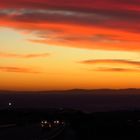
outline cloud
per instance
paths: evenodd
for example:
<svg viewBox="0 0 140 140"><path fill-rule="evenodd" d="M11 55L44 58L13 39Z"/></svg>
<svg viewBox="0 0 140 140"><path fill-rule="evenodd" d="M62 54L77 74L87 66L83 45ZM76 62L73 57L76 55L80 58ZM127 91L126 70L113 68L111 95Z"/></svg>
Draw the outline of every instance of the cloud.
<svg viewBox="0 0 140 140"><path fill-rule="evenodd" d="M40 73L32 70L33 69L19 67L7 66L0 66L0 71L5 72L9 72L22 73L30 73L35 74Z"/></svg>
<svg viewBox="0 0 140 140"><path fill-rule="evenodd" d="M52 44L60 46L75 47L79 48L96 49L112 50L135 51L140 51L140 18L140 1L138 0L104 0L57 0L39 0L41 1L30 0L24 1L26 0L1 0L0 11L0 27L8 27L23 30L27 30L31 33L34 33L38 38L37 40L29 39L31 41L42 43ZM57 32L52 32L55 30Z"/></svg>
<svg viewBox="0 0 140 140"><path fill-rule="evenodd" d="M140 4L140 1L138 0L116 0L118 1L114 0L93 0L95 1L91 0L52 0L38 0L40 1L34 0L11 0L1 0L1 7L5 7L22 8L26 7L31 8L41 8L45 9L49 7L54 8L64 8L69 9L67 8L80 9L87 9L100 8L104 8L111 9L119 7L119 9L133 9L137 10L137 8ZM112 4L112 8L111 6Z"/></svg>
<svg viewBox="0 0 140 140"><path fill-rule="evenodd" d="M78 63L85 64L95 65L98 64L109 64L114 65L118 64L121 65L119 64L124 65L128 65L140 67L140 61L133 61L129 60L117 59L97 59L99 60L96 59L94 60L87 60L81 61Z"/></svg>
<svg viewBox="0 0 140 140"><path fill-rule="evenodd" d="M38 54L20 54L6 53L1 53L0 51L0 57L5 58L28 58L26 59L31 58L38 58L47 57L50 55L48 53Z"/></svg>
<svg viewBox="0 0 140 140"><path fill-rule="evenodd" d="M92 70L93 71L108 72L140 72L140 69L134 69L120 68L109 68L105 67L107 68L104 67L100 68L102 67Z"/></svg>
<svg viewBox="0 0 140 140"><path fill-rule="evenodd" d="M97 59L93 60L86 60L78 62L79 63L87 65L95 66L94 67L93 69L87 69L90 71L106 72L140 72L140 61L125 60L121 59Z"/></svg>
<svg viewBox="0 0 140 140"><path fill-rule="evenodd" d="M140 23L139 15L140 17L140 13L136 11L122 11L115 9L117 10L111 9L113 10L107 9L95 9L87 11L87 10L63 9L48 9L50 8L44 9L30 9L24 8L26 9L1 9L0 14L1 18L3 18L8 21L17 22L22 22L31 23L35 22L40 23L55 23L60 24L58 23L69 24L94 26L99 27L112 29L116 29L133 32L140 32L140 27L138 23L139 21Z"/></svg>
<svg viewBox="0 0 140 140"><path fill-rule="evenodd" d="M36 31L37 36L41 37L38 39L29 39L29 41L33 42L42 43L46 43L51 44L51 41L53 45L53 42L60 45L61 44L67 44L67 43L69 44L74 42L74 44L76 44L74 47L78 47L77 44L77 42L90 42L91 44L102 43L113 44L111 43L116 44L118 44L128 42L132 43L131 42L130 40L123 40L118 37L120 36L115 36L107 34L106 35L104 34L87 35L68 35L64 33L64 35L62 35L62 32L58 33L57 31L57 33L53 32L47 33L43 32L45 33L37 33ZM98 48L96 47L92 45L93 46L86 46L87 48L89 47L90 49L94 49Z"/></svg>

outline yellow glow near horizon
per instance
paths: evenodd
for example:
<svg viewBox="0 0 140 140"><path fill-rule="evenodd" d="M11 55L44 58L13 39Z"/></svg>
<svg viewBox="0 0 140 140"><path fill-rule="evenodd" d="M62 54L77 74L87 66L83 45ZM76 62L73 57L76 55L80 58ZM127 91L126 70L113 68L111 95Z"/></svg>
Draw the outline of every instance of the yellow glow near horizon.
<svg viewBox="0 0 140 140"><path fill-rule="evenodd" d="M117 59L126 60L140 61L139 53L135 52L127 51L115 51L91 49L72 48L68 46L64 46L60 47L53 45L45 44L41 44L33 42L30 42L26 39L30 38L34 38L34 36L23 34L18 31L6 28L0 28L0 53L7 54L15 54L23 56L31 54L42 54L46 53L50 54L46 57L36 57L32 58L0 56L0 89L13 90L48 90L61 89L84 88L88 89L99 88L129 88L131 87L140 88L140 80L139 71L97 71L96 68L105 67L106 65L101 63L97 65L87 64L81 64L80 61L89 60ZM118 64L117 66L108 63L107 66L110 66L111 68L121 66ZM132 65L128 66L125 66L126 69L132 67L137 67Z"/></svg>

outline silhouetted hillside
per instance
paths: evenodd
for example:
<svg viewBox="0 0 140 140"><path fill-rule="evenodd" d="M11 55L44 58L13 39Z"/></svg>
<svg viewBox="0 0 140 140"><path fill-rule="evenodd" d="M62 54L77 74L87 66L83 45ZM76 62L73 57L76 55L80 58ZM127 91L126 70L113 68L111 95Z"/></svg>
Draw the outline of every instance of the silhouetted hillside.
<svg viewBox="0 0 140 140"><path fill-rule="evenodd" d="M92 112L101 111L122 110L139 110L140 106L140 89L131 89L115 90L107 89L91 90L73 89L75 90L55 91L39 91L35 92L27 91L0 91L0 107L3 108L9 108L8 103L11 102L13 108L71 108L80 110L88 112L88 111Z"/></svg>

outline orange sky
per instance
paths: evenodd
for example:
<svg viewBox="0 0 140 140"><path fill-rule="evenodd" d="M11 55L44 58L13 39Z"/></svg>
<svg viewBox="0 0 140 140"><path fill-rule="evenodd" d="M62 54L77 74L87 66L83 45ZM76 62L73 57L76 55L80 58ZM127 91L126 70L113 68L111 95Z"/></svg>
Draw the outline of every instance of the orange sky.
<svg viewBox="0 0 140 140"><path fill-rule="evenodd" d="M139 0L118 1L110 0L95 0L94 2L91 0L34 0L10 0L1 0L0 5L0 89L9 90L50 90L63 89L84 88L88 89L101 88L140 88L140 11Z"/></svg>

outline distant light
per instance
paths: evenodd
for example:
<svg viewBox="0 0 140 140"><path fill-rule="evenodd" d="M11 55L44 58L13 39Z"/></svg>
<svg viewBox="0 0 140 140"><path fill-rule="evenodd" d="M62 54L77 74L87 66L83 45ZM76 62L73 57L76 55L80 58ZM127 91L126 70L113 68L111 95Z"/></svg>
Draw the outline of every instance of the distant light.
<svg viewBox="0 0 140 140"><path fill-rule="evenodd" d="M10 106L13 104L10 102L7 104Z"/></svg>
<svg viewBox="0 0 140 140"><path fill-rule="evenodd" d="M48 123L47 120L43 120L42 122L41 120L41 124L47 124Z"/></svg>

